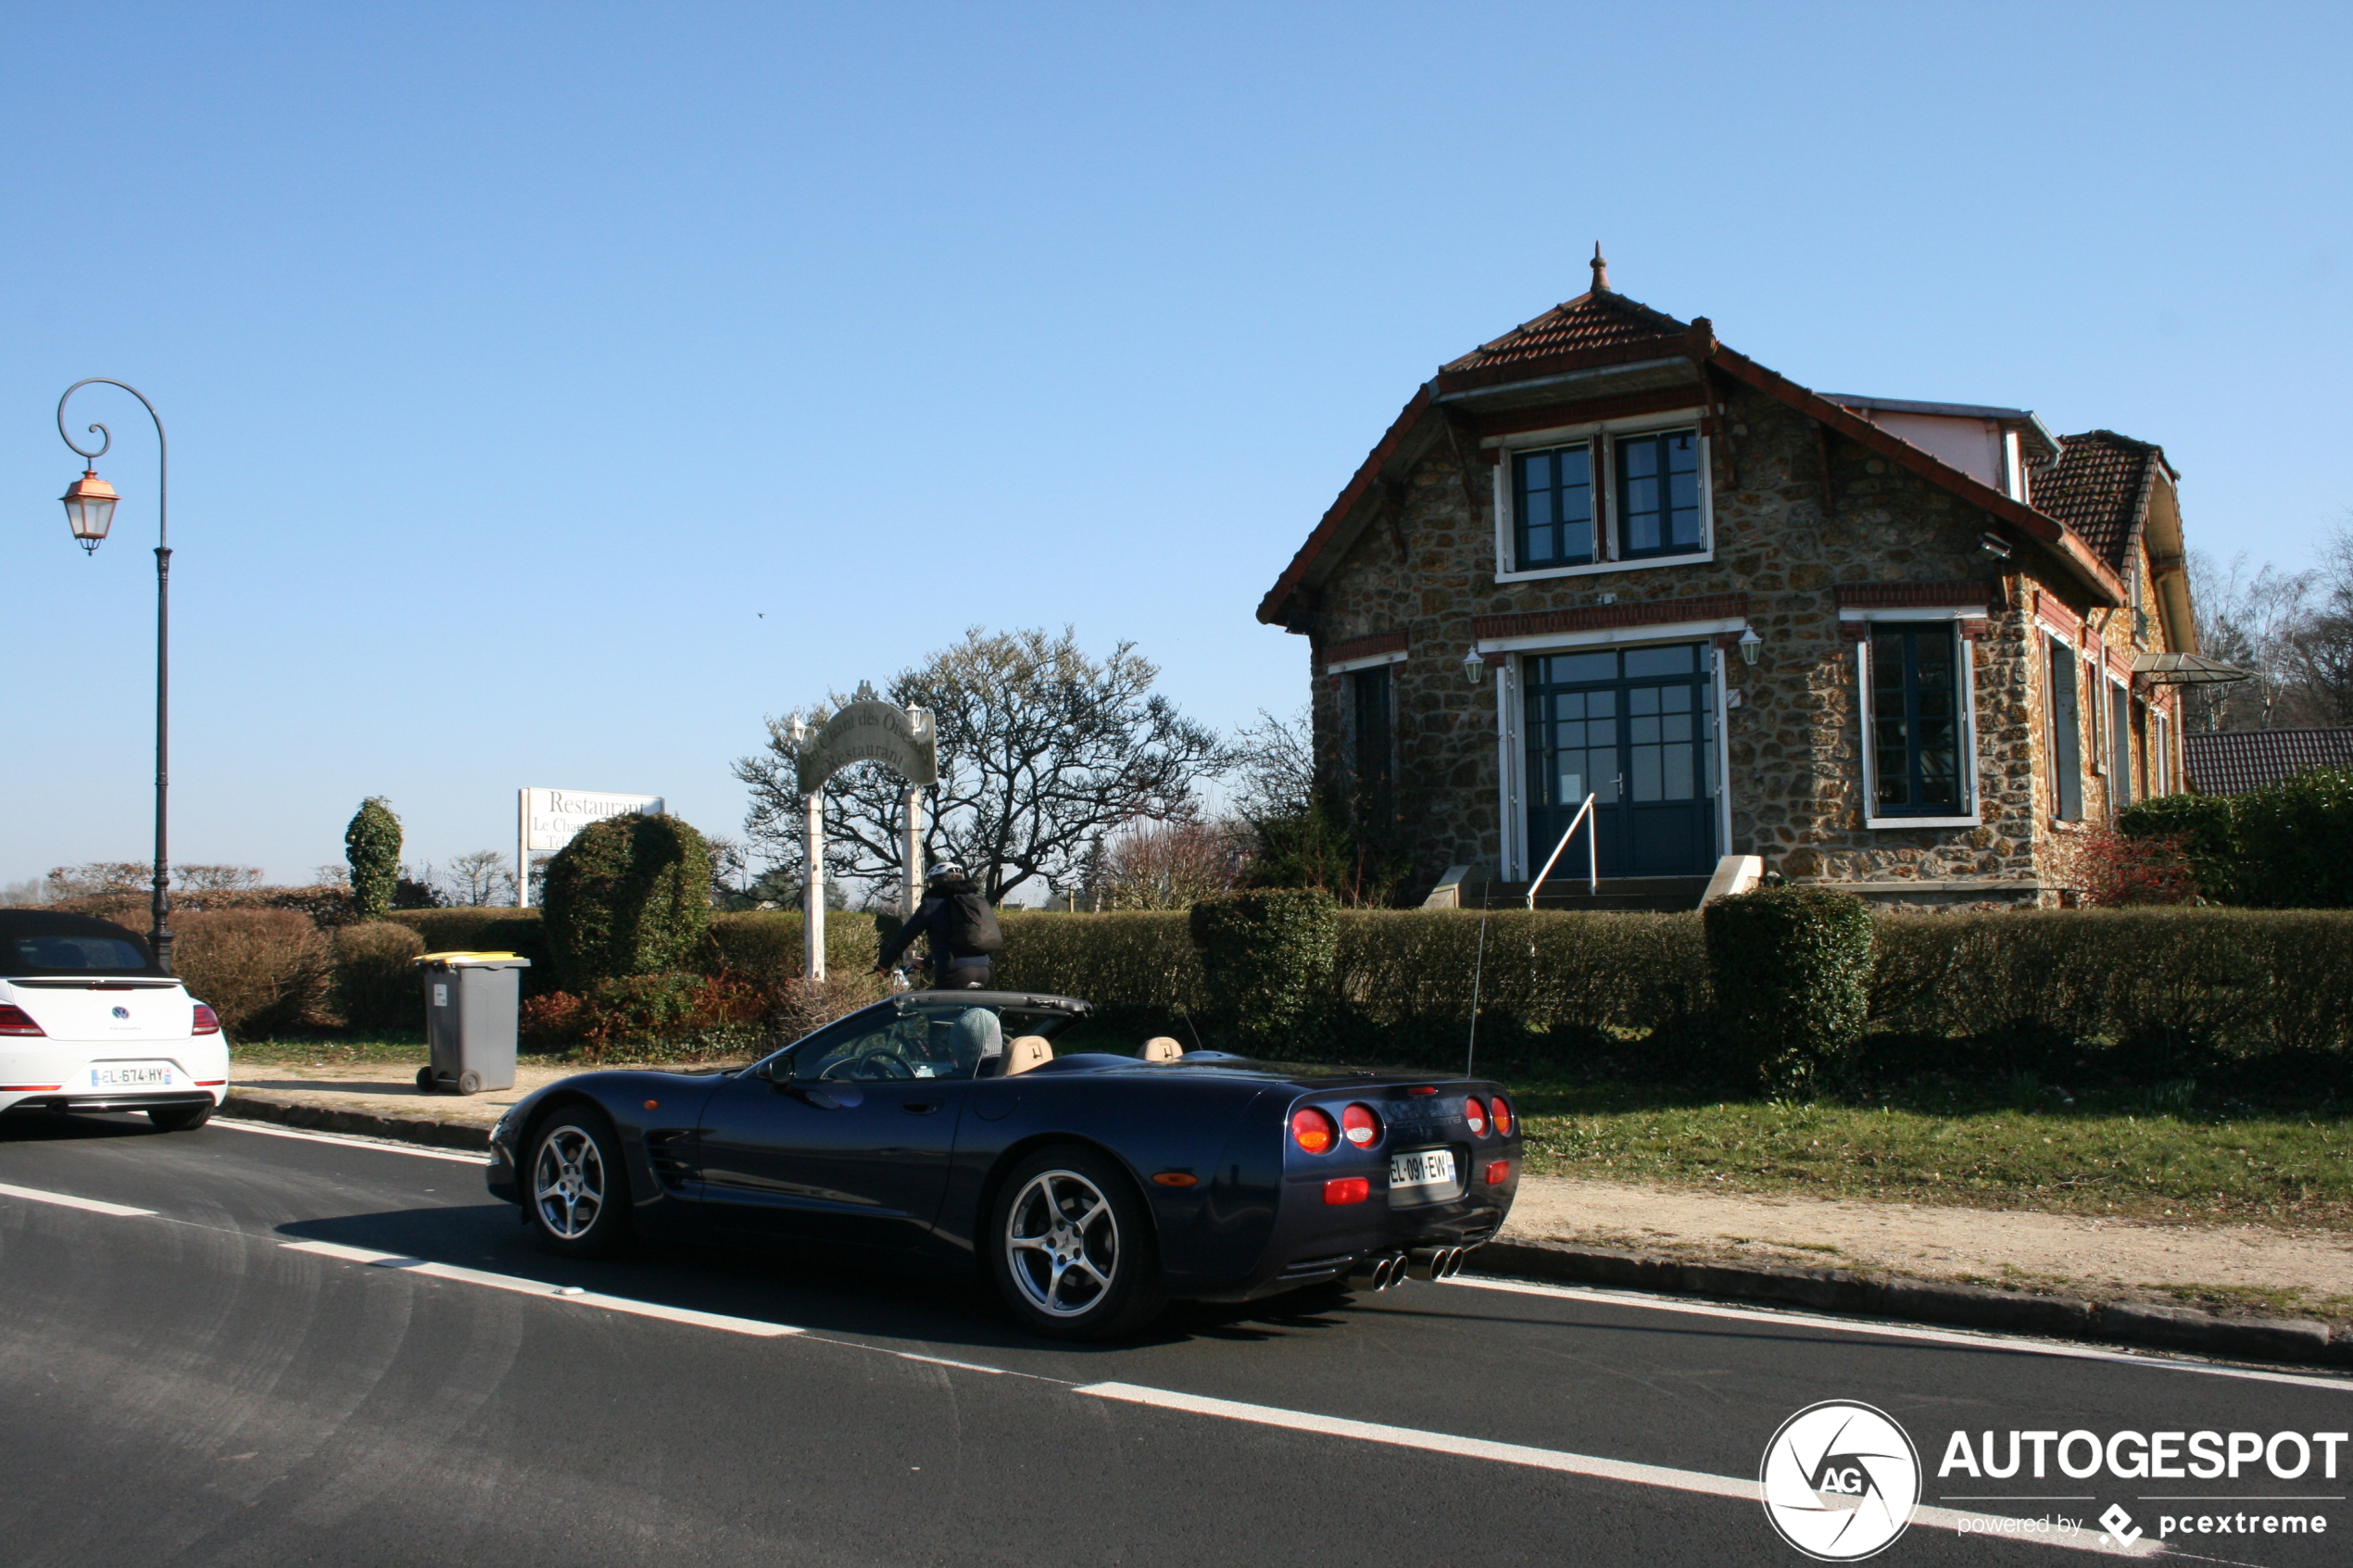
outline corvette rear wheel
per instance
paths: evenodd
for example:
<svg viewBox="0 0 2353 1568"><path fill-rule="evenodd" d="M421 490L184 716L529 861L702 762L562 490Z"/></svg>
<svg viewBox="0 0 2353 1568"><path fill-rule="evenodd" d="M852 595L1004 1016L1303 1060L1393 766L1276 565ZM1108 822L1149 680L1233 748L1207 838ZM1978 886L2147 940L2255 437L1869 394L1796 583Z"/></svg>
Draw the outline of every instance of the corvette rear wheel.
<svg viewBox="0 0 2353 1568"><path fill-rule="evenodd" d="M554 1250L569 1256L594 1256L611 1251L625 1236L627 1205L626 1173L612 1129L602 1115L581 1106L560 1109L545 1123L534 1140L525 1190L531 1217L543 1240Z"/></svg>
<svg viewBox="0 0 2353 1568"><path fill-rule="evenodd" d="M1071 1147L1042 1149L1023 1161L1006 1177L991 1211L985 1257L1000 1293L1017 1316L1037 1332L1063 1338L1095 1338L1139 1331L1158 1316L1164 1303L1150 1217L1124 1173L1092 1150Z"/></svg>

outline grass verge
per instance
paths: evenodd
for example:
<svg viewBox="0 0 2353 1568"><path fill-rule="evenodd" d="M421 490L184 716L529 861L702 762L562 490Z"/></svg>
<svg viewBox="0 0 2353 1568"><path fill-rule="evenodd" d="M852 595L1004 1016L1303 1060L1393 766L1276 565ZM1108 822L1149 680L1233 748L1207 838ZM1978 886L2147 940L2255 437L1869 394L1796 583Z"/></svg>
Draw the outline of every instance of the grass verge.
<svg viewBox="0 0 2353 1568"><path fill-rule="evenodd" d="M2341 1113L2243 1108L2209 1116L2139 1099L2054 1105L2046 1093L2023 1105L1944 1088L1919 1098L1794 1101L1715 1099L1671 1089L1606 1085L1522 1085L1516 1092L1530 1173L1777 1195L1868 1198L2154 1219L2243 1220L2353 1228L2353 1126Z"/></svg>

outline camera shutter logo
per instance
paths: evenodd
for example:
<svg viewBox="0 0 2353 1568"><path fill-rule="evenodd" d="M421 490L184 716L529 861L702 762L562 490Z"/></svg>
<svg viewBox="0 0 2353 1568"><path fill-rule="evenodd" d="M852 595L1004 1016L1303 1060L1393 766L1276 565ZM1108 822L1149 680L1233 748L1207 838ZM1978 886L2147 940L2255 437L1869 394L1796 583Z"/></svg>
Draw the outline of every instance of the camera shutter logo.
<svg viewBox="0 0 2353 1568"><path fill-rule="evenodd" d="M1768 1522L1788 1545L1816 1561L1843 1562L1869 1558L1894 1542L1908 1524L1920 1495L1921 1464L1910 1438L1891 1417L1870 1405L1832 1400L1809 1406L1786 1421L1768 1442L1760 1472L1760 1493Z"/></svg>

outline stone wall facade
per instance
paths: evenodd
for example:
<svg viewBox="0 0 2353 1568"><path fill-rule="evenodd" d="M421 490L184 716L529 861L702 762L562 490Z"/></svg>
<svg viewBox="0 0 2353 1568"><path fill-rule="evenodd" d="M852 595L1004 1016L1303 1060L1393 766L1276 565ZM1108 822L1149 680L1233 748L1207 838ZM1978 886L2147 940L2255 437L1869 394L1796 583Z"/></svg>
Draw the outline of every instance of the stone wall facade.
<svg viewBox="0 0 2353 1568"><path fill-rule="evenodd" d="M1499 655L1474 685L1463 671L1480 618L1632 607L1637 615L1670 600L1733 604L1762 642L1753 667L1729 652L1724 678L1741 696L1725 718L1731 853L1755 854L1793 881L1842 884L1904 902L2058 902L2068 877L2066 829L2051 825L2048 694L2037 605L2084 619L2088 596L2032 550L2000 558L1982 546L1993 521L1961 495L1859 445L1839 439L1785 402L1746 386L1692 419L1706 434L1713 558L1526 581L1498 581L1494 492L1504 453L1458 427L1406 460L1313 599L1314 723L1319 762L1335 784L1345 779L1354 743L1347 673L1326 671L1344 652L1403 633L1405 657L1390 665L1398 813L1417 878L1428 884L1453 864L1498 865L1506 852L1497 691ZM1867 827L1856 621L1841 620L1842 591L1896 584L1982 585L1984 616L1963 623L1974 684L1975 827ZM2134 641L2131 611L2090 614L2096 633L2125 660L2161 643ZM2085 821L2107 821L2106 781L2089 771L2092 729L2086 735Z"/></svg>

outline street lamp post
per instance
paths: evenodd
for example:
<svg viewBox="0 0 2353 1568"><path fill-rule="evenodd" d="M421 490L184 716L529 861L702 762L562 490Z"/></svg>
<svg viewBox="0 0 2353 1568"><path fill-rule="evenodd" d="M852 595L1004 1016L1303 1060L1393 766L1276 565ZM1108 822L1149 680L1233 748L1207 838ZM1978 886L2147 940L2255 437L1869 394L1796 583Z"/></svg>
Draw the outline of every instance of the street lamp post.
<svg viewBox="0 0 2353 1568"><path fill-rule="evenodd" d="M118 497L112 487L95 474L94 461L111 448L111 433L104 424L94 422L86 430L103 438L95 451L81 448L67 431L65 405L82 386L108 383L137 397L155 423L158 440L158 545L156 549L158 596L157 605L155 846L150 943L156 962L164 972L171 972L173 937L169 926L168 859L169 636L168 450L164 428L152 404L135 387L110 378L88 378L69 387L59 399L57 420L61 439L88 465L82 478L71 483L62 499L74 537L89 554L106 538Z"/></svg>

